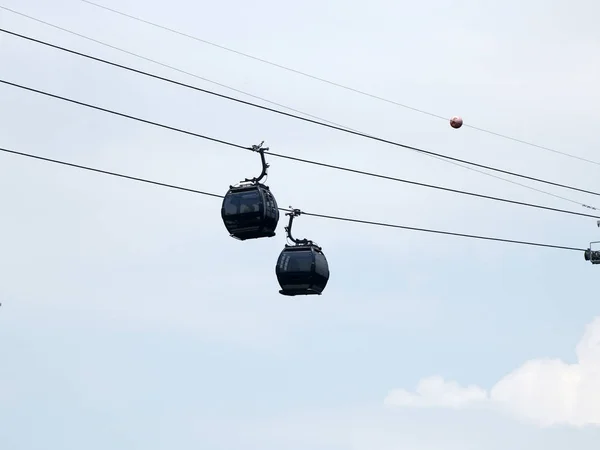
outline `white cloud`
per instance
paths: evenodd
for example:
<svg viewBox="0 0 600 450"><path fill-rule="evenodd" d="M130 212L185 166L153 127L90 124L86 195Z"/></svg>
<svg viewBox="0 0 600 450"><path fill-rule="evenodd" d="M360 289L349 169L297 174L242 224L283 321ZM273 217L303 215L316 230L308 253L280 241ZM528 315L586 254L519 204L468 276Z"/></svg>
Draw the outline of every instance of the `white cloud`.
<svg viewBox="0 0 600 450"><path fill-rule="evenodd" d="M558 359L541 358L528 361L498 381L488 392L479 386L462 387L456 382L445 381L442 377L437 376L421 379L414 393L401 389L393 389L384 400L385 405L400 407L434 407L457 408L480 406L486 406L507 412L519 418L534 422L541 426L566 425L580 427L589 425L600 426L600 317L587 326L586 331L576 348L577 364L568 364Z"/></svg>
<svg viewBox="0 0 600 450"><path fill-rule="evenodd" d="M445 381L441 376L432 376L421 380L418 384L415 393L411 393L403 389L396 389L390 392L388 396L385 400L385 404L392 405L418 407L438 407L459 408L471 405L476 402L487 401L487 394L485 390L477 386L460 387L458 383L451 381Z"/></svg>

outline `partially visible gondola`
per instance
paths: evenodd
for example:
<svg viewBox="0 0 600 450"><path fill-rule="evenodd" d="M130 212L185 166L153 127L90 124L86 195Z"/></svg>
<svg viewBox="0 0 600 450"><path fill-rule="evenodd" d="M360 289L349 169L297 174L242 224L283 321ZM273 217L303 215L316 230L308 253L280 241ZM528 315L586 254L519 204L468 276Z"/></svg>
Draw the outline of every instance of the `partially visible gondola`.
<svg viewBox="0 0 600 450"><path fill-rule="evenodd" d="M600 264L600 250L592 250L591 247L584 251L584 256L585 260L590 262L593 264ZM594 242L591 244L596 243L600 243L598 242Z"/></svg>
<svg viewBox="0 0 600 450"><path fill-rule="evenodd" d="M301 214L300 209L294 209L286 215L290 216L289 225L285 228L288 239L292 241L293 245L286 245L279 256L276 267L276 275L281 288L279 293L286 296L307 295L321 295L328 282L330 273L327 260L321 248L311 241L305 239L299 240L293 238L291 232L293 219Z"/></svg>
<svg viewBox="0 0 600 450"><path fill-rule="evenodd" d="M268 164L266 163L264 153L269 148L263 148L261 144L251 148L261 155L262 171L259 176L251 179L246 179L238 185L230 187L223 200L221 211L221 216L229 235L239 240L255 239L266 237L272 237L276 235L275 231L279 220L279 209L275 198L269 187L259 182L267 175Z"/></svg>

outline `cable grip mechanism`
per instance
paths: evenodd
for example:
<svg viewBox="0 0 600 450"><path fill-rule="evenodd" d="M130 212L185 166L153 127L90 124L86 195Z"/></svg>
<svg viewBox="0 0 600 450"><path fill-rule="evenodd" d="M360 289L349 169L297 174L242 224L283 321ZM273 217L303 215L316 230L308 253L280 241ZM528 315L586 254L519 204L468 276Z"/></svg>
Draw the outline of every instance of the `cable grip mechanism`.
<svg viewBox="0 0 600 450"><path fill-rule="evenodd" d="M303 213L300 209L290 206L290 212L286 213L289 218L288 226L285 227L286 234L288 239L297 245L315 245L312 241L305 239L297 239L292 236L292 227L294 218L299 216Z"/></svg>
<svg viewBox="0 0 600 450"><path fill-rule="evenodd" d="M270 149L267 147L262 147L264 140L258 145L254 145L249 149L260 154L262 166L262 171L258 177L251 178L247 178L243 181L247 182L251 182L257 185L267 174L267 169L271 166L266 162L264 152Z"/></svg>

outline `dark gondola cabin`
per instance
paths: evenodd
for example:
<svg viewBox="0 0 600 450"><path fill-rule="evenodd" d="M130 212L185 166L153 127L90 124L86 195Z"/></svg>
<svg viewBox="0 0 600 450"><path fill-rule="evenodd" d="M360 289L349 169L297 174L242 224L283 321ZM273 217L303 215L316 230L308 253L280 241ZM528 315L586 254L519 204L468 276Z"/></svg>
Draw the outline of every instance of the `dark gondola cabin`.
<svg viewBox="0 0 600 450"><path fill-rule="evenodd" d="M326 287L329 277L329 270L328 263L320 247L313 244L303 245L286 246L281 252L276 265L276 273L278 281L281 287L280 294L289 296L304 295L320 295Z"/></svg>
<svg viewBox="0 0 600 450"><path fill-rule="evenodd" d="M585 250L584 255L585 261L589 261L593 264L600 264L600 251L589 248L589 249Z"/></svg>
<svg viewBox="0 0 600 450"><path fill-rule="evenodd" d="M288 238L295 245L286 245L280 254L275 268L277 278L281 288L279 293L286 296L307 295L320 295L327 285L330 273L327 260L320 247L310 240L304 239L297 239L292 236L293 219L301 215L301 210L293 209L286 214L289 218L289 223L285 230Z"/></svg>
<svg viewBox="0 0 600 450"><path fill-rule="evenodd" d="M262 165L262 172L258 177L247 179L238 186L231 186L223 200L221 211L222 220L231 237L241 240L254 239L275 236L275 232L279 219L279 210L274 196L267 185L261 184L260 180L266 176L269 165L266 163L264 153L269 148L263 148L262 143L257 146L253 146L252 150L260 154Z"/></svg>
<svg viewBox="0 0 600 450"><path fill-rule="evenodd" d="M252 239L275 236L275 232L279 219L279 211L275 198L267 186L260 184L252 184L244 186L231 187L225 196L222 204L221 215L225 226L232 237L241 240Z"/></svg>

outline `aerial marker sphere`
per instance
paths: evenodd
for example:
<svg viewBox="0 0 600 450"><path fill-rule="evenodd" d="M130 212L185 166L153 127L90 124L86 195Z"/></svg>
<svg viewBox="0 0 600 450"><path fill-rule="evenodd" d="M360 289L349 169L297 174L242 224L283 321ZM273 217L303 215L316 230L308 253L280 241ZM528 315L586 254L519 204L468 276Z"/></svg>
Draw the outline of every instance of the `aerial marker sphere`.
<svg viewBox="0 0 600 450"><path fill-rule="evenodd" d="M456 129L460 128L463 124L463 119L457 116L455 116L451 118L450 123L451 126Z"/></svg>

